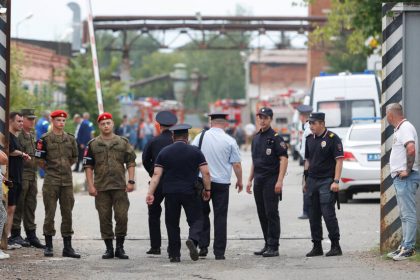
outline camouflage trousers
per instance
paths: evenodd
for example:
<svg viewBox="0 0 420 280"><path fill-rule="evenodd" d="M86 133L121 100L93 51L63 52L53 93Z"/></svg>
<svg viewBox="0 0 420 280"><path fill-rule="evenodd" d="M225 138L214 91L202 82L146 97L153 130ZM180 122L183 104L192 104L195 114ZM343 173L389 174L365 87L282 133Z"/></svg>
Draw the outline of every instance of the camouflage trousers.
<svg viewBox="0 0 420 280"><path fill-rule="evenodd" d="M61 233L63 237L67 237L73 235L72 222L72 212L74 204L73 186L67 186L51 185L43 184L43 196L45 211L45 217L43 229L45 235L49 235L54 236L56 232L55 229L55 224L54 220L57 206L57 201L59 201L62 220L61 225Z"/></svg>
<svg viewBox="0 0 420 280"><path fill-rule="evenodd" d="M100 226L100 230L102 239L113 239L114 237L113 225L112 216L112 212L114 209L115 229L115 237L122 237L126 236L127 232L128 213L129 205L129 201L128 196L124 189L119 190L99 191L95 199L95 205L99 215Z"/></svg>
<svg viewBox="0 0 420 280"><path fill-rule="evenodd" d="M13 223L12 230L20 230L22 221L23 219L23 224L25 231L36 230L35 217L35 212L37 205L37 194L38 192L37 187L37 183L36 179L32 180L25 180L25 178L22 182L22 191L19 197L13 219Z"/></svg>

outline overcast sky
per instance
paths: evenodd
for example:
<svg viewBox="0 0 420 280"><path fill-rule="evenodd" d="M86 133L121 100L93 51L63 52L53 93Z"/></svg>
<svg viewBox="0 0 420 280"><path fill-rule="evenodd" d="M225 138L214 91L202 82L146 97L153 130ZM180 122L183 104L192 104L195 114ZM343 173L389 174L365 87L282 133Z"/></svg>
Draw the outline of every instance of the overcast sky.
<svg viewBox="0 0 420 280"><path fill-rule="evenodd" d="M235 15L235 7L239 4L254 15L259 16L303 16L307 15L307 8L302 6L292 6L292 2L302 2L299 0L150 0L146 1L140 0L91 0L92 4L93 15L195 15L196 12L201 12L202 15ZM82 19L86 18L88 0L13 0L12 3L12 36L16 38L16 28L18 24L18 34L19 38L23 38L43 40L63 40L63 38L70 38L69 32L72 25L72 13L66 4L70 2L75 2L80 4L82 11ZM22 21L29 13L34 15L29 19Z"/></svg>

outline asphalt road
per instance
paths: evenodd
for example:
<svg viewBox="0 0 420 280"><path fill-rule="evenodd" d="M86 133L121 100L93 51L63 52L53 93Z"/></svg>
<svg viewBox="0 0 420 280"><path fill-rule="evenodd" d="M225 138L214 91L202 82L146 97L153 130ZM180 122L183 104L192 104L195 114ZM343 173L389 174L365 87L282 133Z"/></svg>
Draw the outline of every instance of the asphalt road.
<svg viewBox="0 0 420 280"><path fill-rule="evenodd" d="M147 207L145 203L145 196L147 189L148 176L143 168L137 168L137 190L129 195L130 202L128 234L125 248L130 260L102 260L101 256L104 251L104 244L100 239L98 218L93 199L84 192L77 193L73 216L74 220L74 247L83 255L81 260L61 258L62 241L58 235L54 241L55 258L43 258L42 250L27 248L11 251L11 259L0 262L0 279L176 279L370 279L419 279L420 264L413 262L396 262L384 260L378 253L379 241L379 193L356 195L350 203L342 205L337 214L341 231L341 243L344 256L329 258L323 257L307 258L304 256L311 248L309 221L296 219L301 214L302 204L301 182L302 168L296 162L290 161L282 200L280 204L281 226L280 254L279 258L264 258L254 256L252 252L263 247L263 242L253 197L244 191L239 194L231 187L228 223L228 244L225 261L215 261L211 251L207 258L194 262L190 260L186 248L183 243L181 263L173 264L168 261L166 254L151 257L145 254L149 247L147 217ZM37 211L38 235L41 235L44 212L41 194ZM245 183L248 177L251 160L249 152L242 152ZM77 188L83 188L84 180L84 173L74 173L74 180ZM181 233L184 240L188 234L184 215L181 222ZM166 230L162 222L163 244L163 253L167 245ZM325 228L323 245L325 251L329 250L329 242ZM59 232L60 216L57 212L56 219L56 227ZM43 180L39 180L40 190Z"/></svg>

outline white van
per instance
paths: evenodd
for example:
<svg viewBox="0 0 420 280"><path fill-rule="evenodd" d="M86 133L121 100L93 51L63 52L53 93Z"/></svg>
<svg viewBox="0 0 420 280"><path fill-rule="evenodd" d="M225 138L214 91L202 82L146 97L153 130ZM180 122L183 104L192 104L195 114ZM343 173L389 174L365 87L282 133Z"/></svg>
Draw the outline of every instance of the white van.
<svg viewBox="0 0 420 280"><path fill-rule="evenodd" d="M325 112L326 127L338 134L342 138L346 135L347 131L351 125L353 118L365 118L380 117L380 85L377 77L373 74L355 74L341 73L337 75L332 75L315 77L312 83L310 98L310 104L316 112Z"/></svg>

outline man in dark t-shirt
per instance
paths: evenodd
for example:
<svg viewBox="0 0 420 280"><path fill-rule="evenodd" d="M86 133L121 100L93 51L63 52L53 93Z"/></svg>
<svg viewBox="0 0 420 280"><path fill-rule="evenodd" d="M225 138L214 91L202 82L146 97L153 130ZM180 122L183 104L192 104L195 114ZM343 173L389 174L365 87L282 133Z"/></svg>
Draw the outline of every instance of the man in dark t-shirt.
<svg viewBox="0 0 420 280"><path fill-rule="evenodd" d="M11 233L11 226L12 228L14 214L19 196L22 190L23 160L29 160L32 158L30 156L22 151L22 148L17 138L18 134L23 128L23 118L21 114L17 112L11 112L9 115L9 161L8 168L9 180L13 181L13 186L9 189L8 196L8 205L7 212L8 216L7 221L7 231L8 237ZM22 245L26 246L30 246L26 241L25 244L18 244L14 242L13 238L9 238L8 243L8 247L12 249L16 248L20 248Z"/></svg>
<svg viewBox="0 0 420 280"><path fill-rule="evenodd" d="M191 259L195 261L199 259L197 247L202 226L201 211L201 206L199 198L196 194L194 186L197 179L198 170L202 173L204 186L203 199L207 201L210 197L210 175L205 157L200 150L196 147L188 145L188 130L192 126L184 124L180 124L169 128L174 134L174 143L162 149L157 158L155 164L154 173L150 183L149 189L146 200L148 205L153 204L155 191L163 174L162 183L162 190L165 197L165 220L168 233L169 245L169 254L171 262L180 262L180 250L181 246L180 237L179 223L181 211L181 207L184 209L189 227L189 236L186 244L190 252Z"/></svg>

